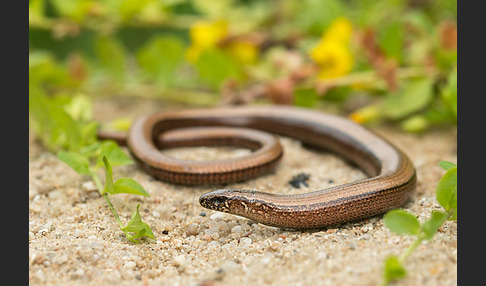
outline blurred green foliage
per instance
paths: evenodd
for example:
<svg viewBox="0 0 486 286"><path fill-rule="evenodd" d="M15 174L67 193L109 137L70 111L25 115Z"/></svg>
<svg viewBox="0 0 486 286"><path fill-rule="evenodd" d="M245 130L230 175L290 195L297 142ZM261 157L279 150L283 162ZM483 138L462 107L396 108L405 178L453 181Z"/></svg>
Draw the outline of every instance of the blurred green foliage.
<svg viewBox="0 0 486 286"><path fill-rule="evenodd" d="M63 98L84 94L92 97L108 95L153 96L199 105L213 105L224 101L228 103L247 103L262 101L315 108L329 104L359 123L394 122L409 132L420 132L432 126L455 124L457 119L457 6L456 0L430 1L312 0L293 1L219 0L69 0L29 0L29 60L30 112L37 122L34 128L59 128L48 124L50 118L44 118L35 110L48 104L38 95ZM69 144L66 138L59 138L51 144ZM352 65L351 70L345 68L343 60ZM345 36L346 40L337 44L338 38ZM260 85L261 89L251 89ZM61 111L55 116L63 116Z"/></svg>

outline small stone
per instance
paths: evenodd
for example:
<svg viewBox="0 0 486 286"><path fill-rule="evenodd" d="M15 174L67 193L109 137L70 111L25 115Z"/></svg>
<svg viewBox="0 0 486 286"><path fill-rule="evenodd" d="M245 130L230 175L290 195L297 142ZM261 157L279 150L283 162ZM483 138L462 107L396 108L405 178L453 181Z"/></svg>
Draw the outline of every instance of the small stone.
<svg viewBox="0 0 486 286"><path fill-rule="evenodd" d="M269 264L271 260L270 257L266 257L261 259L261 263L264 265L268 265Z"/></svg>
<svg viewBox="0 0 486 286"><path fill-rule="evenodd" d="M45 281L45 275L41 269L39 269L36 273L36 277L41 281Z"/></svg>
<svg viewBox="0 0 486 286"><path fill-rule="evenodd" d="M83 269L80 268L75 271L70 274L72 275L70 275L72 279L76 279L84 276L85 272Z"/></svg>
<svg viewBox="0 0 486 286"><path fill-rule="evenodd" d="M92 181L87 181L82 184L82 190L88 192L98 191L97 190L97 188L94 182Z"/></svg>
<svg viewBox="0 0 486 286"><path fill-rule="evenodd" d="M187 228L187 233L189 236L192 235L197 235L199 233L200 227L199 229L199 224L195 223L190 224Z"/></svg>
<svg viewBox="0 0 486 286"><path fill-rule="evenodd" d="M317 259L320 260L324 260L328 258L328 254L325 252L319 252L317 256Z"/></svg>
<svg viewBox="0 0 486 286"><path fill-rule="evenodd" d="M67 262L68 260L68 256L65 254L61 254L63 255L55 256L55 257L53 261L53 263L59 264L59 265Z"/></svg>
<svg viewBox="0 0 486 286"><path fill-rule="evenodd" d="M65 197L65 195L62 190L55 189L48 193L48 195L47 195L50 200L59 200Z"/></svg>
<svg viewBox="0 0 486 286"><path fill-rule="evenodd" d="M31 200L35 197L34 196L38 194L38 191L35 189L29 189L29 193L28 197L29 195L29 200Z"/></svg>
<svg viewBox="0 0 486 286"><path fill-rule="evenodd" d="M225 272L231 272L238 269L239 267L239 265L237 263L232 260L225 260L221 265L221 269Z"/></svg>
<svg viewBox="0 0 486 286"><path fill-rule="evenodd" d="M247 247L252 243L252 239L245 237L244 237L240 239L240 245L243 247Z"/></svg>
<svg viewBox="0 0 486 286"><path fill-rule="evenodd" d="M179 255L175 257L174 258L172 262L173 267L174 266L179 267L183 265L184 265L184 264L186 260L184 255Z"/></svg>
<svg viewBox="0 0 486 286"><path fill-rule="evenodd" d="M218 212L213 214L210 217L211 220L213 220L217 221L222 220L225 216L225 214L223 213Z"/></svg>
<svg viewBox="0 0 486 286"><path fill-rule="evenodd" d="M242 227L238 225L236 227L235 225L232 229L231 227L231 233L242 233Z"/></svg>
<svg viewBox="0 0 486 286"><path fill-rule="evenodd" d="M133 270L135 269L136 265L136 263L132 261L127 261L129 262L126 262L123 266L124 269Z"/></svg>
<svg viewBox="0 0 486 286"><path fill-rule="evenodd" d="M47 229L49 228L42 228L44 229L40 229L38 232L40 235L45 236L49 230Z"/></svg>
<svg viewBox="0 0 486 286"><path fill-rule="evenodd" d="M205 229L205 234L211 236L216 233L218 233L219 229L218 227L214 227L210 228L206 230Z"/></svg>

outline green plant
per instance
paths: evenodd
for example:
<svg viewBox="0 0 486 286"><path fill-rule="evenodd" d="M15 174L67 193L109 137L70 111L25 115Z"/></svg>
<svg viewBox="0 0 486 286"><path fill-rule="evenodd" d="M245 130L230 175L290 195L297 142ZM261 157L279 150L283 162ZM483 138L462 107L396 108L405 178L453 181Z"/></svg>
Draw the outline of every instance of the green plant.
<svg viewBox="0 0 486 286"><path fill-rule="evenodd" d="M446 172L438 183L436 190L436 199L444 210L436 211L432 212L429 219L422 223L411 213L402 209L398 209L392 210L385 214L384 221L387 228L391 231L399 235L408 235L416 237L412 244L399 256L393 255L388 256L385 261L384 266L382 285L386 285L390 282L406 276L406 271L403 265L406 260L423 241L431 240L446 220L457 220L457 167L455 164L445 161L438 163Z"/></svg>
<svg viewBox="0 0 486 286"><path fill-rule="evenodd" d="M43 144L52 151L58 153L58 158L80 174L90 176L94 182L99 192L105 199L117 222L119 227L130 241L138 243L137 239L145 236L151 238L155 237L149 225L141 221L138 205L129 222L125 226L121 221L117 212L109 198L110 195L125 193L144 196L149 196L142 186L132 178L120 178L114 182L112 166L128 165L135 163L121 149L116 142L108 140L100 141L96 138L96 131L98 123L90 120L91 105L89 100L82 95L62 98L49 98L42 93L40 89L33 87L29 99L29 109L31 116L31 127ZM101 167L105 172L105 186L102 185L98 172Z"/></svg>
<svg viewBox="0 0 486 286"><path fill-rule="evenodd" d="M270 102L291 104L313 108L332 105L340 112L361 123L372 124L383 122L394 123L409 132L421 132L438 125L456 125L457 114L457 0L444 0L432 5L427 1L387 1L353 0L345 1L283 0L276 3L265 1L231 0L221 1L181 0L164 1L152 0L137 1L82 0L29 0L29 78L33 81L43 81L42 89L50 94L74 94L80 92L90 95L123 95L152 97L204 106L215 105L222 101L241 103L263 100Z"/></svg>

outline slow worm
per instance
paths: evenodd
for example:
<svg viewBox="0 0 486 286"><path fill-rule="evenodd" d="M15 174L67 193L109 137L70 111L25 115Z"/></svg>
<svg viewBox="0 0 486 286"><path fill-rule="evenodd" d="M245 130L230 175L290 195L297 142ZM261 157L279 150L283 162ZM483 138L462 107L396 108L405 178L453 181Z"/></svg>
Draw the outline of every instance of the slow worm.
<svg viewBox="0 0 486 286"><path fill-rule="evenodd" d="M388 141L360 125L341 117L320 112L292 107L258 106L206 109L164 112L140 117L133 124L129 132L126 142L132 155L143 169L159 179L181 184L218 184L244 180L266 172L276 165L282 154L281 145L273 143L272 138L253 134L251 130L242 129L227 135L228 140L218 140L224 129L188 129L178 134L167 137L174 138L172 146L185 145L180 142L192 142L196 145L215 144L232 144L232 139L239 134L241 140L233 141L234 145L242 145L256 151L250 155L236 160L205 162L190 162L173 158L160 152L159 148L163 147L163 136L181 128L225 126L261 130L297 139L308 145L328 150L346 159L360 167L369 177L365 179L307 193L295 195L287 195L236 189L222 189L204 194L199 199L200 204L206 208L245 217L265 225L296 229L308 229L325 227L362 219L380 214L402 205L410 199L416 184L416 174L413 164L407 156ZM195 132L200 132L198 143L194 143L197 136Z"/></svg>

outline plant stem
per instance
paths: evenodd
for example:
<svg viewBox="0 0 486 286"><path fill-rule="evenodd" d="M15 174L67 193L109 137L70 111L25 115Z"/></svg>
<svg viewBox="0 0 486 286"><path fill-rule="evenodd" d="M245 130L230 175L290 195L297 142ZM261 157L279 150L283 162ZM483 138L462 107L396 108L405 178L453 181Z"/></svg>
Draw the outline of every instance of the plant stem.
<svg viewBox="0 0 486 286"><path fill-rule="evenodd" d="M123 229L124 227L120 219L118 214L108 197L108 193L104 193L103 196L105 199L108 205L115 217L115 219L116 219L120 229Z"/></svg>
<svg viewBox="0 0 486 286"><path fill-rule="evenodd" d="M423 234L420 234L416 240L398 257L398 259L401 264L405 262L405 261L413 252L417 247L421 244L425 237Z"/></svg>
<svg viewBox="0 0 486 286"><path fill-rule="evenodd" d="M99 193L103 196L114 216L118 224L120 229L123 229L123 225L116 210L115 209L108 197L108 193L103 193L103 189L100 178L97 174L95 169L90 169L90 173L93 180L98 189Z"/></svg>

